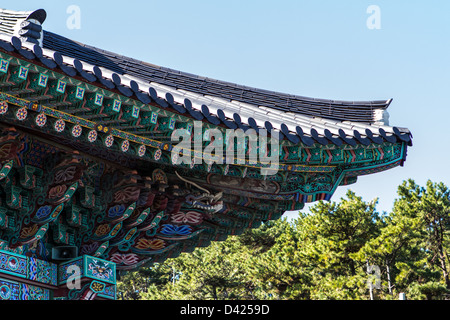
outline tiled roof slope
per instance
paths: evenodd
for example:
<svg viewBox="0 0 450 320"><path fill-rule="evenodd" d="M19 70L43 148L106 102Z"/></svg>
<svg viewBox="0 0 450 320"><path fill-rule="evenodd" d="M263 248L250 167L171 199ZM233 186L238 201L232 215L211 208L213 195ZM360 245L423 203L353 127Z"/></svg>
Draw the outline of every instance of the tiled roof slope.
<svg viewBox="0 0 450 320"><path fill-rule="evenodd" d="M372 101L339 101L304 97L269 91L216 80L154 65L76 42L48 31L44 31L44 47L58 51L62 54L82 60L92 64L104 67L120 74L128 74L149 82L155 82L175 88L181 89L200 94L208 95L231 101L237 101L261 107L266 107L285 112L291 112L316 117L320 117L343 121L370 122L377 122L375 110L386 110L392 100Z"/></svg>

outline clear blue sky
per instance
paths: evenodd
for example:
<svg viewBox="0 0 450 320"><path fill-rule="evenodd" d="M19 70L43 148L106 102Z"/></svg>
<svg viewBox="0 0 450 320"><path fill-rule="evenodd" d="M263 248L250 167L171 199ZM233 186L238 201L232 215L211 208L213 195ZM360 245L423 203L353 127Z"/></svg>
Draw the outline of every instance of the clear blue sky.
<svg viewBox="0 0 450 320"><path fill-rule="evenodd" d="M233 0L83 1L39 1L23 0L1 5L13 10L30 10L44 8L48 14L45 29L91 45L166 67L244 85L311 97L347 100L362 100L395 99L389 109L391 125L410 128L414 136L414 145L409 151L405 167L374 175L363 177L350 188L366 200L380 197L379 211L390 211L396 195L397 186L410 177L423 186L428 179L450 185L450 155L447 130L450 126L450 23L450 1L422 0L369 1L361 0L283 0L277 1L255 0ZM69 30L65 24L69 16L65 11L69 5L77 5L81 10L81 30ZM381 29L370 30L365 22L371 15L366 12L370 4L380 7ZM334 201L345 195L347 188L340 188L334 196Z"/></svg>

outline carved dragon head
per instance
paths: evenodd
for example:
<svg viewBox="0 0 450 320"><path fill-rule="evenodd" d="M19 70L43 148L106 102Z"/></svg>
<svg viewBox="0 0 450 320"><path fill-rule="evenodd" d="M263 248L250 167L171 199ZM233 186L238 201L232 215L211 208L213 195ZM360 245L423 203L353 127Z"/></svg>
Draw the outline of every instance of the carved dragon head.
<svg viewBox="0 0 450 320"><path fill-rule="evenodd" d="M182 177L176 172L177 177L181 180L185 182L189 187L189 192L186 196L186 203L194 208L204 210L209 212L213 214L219 212L223 207L223 203L222 199L223 195L223 191L213 195L210 191L187 179Z"/></svg>

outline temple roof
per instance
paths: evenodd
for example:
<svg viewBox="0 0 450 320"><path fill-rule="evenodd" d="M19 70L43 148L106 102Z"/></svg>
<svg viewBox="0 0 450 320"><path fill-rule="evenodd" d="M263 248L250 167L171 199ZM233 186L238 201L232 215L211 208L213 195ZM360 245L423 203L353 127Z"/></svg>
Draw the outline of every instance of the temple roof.
<svg viewBox="0 0 450 320"><path fill-rule="evenodd" d="M295 143L303 143L309 146L317 142L323 145L330 143L338 145L345 143L353 145L401 141L407 141L411 146L411 135L408 129L390 126L387 110L392 100L368 101L342 101L311 98L264 90L216 80L158 66L80 43L50 32L41 30L43 41L37 45L35 41L21 37L22 43L16 38L16 33L0 30L1 47L8 48L9 44L17 48L23 46L22 51L29 55L33 55L48 67L59 67L70 76L80 75L90 82L99 82L109 89L117 89L127 97L136 96L143 104L154 100L162 107L172 107L178 113L190 115L197 120L205 119L216 125L222 124L231 129L265 129ZM19 14L16 22L22 24L31 17L38 16L42 22L46 19L41 10ZM7 10L0 11L1 22Z"/></svg>
<svg viewBox="0 0 450 320"><path fill-rule="evenodd" d="M391 101L348 102L307 98L237 85L164 68L79 43L42 29L46 15L44 10L21 12L0 10L0 201L0 249L3 242L12 249L31 250L30 245L39 244L43 249L32 253L46 260L50 259L49 250L62 245L75 246L80 254L108 260L117 264L117 270L135 270L145 265L165 260L241 233L246 229L259 227L263 221L278 219L287 211L301 210L305 204L321 200L329 201L337 188L355 183L359 176L373 174L404 165L408 147L412 143L409 129L389 126L387 109ZM223 132L227 129L270 131L270 142L260 139L256 145ZM194 144L182 150L175 146L174 131L186 131ZM212 163L206 160L212 153L213 140L221 146L222 152ZM257 152L260 160L253 161Z"/></svg>

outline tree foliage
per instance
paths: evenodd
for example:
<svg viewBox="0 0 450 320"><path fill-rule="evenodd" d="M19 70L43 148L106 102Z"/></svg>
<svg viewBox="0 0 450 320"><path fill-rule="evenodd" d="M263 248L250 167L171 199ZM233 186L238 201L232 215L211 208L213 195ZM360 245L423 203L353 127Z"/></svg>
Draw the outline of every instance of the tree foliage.
<svg viewBox="0 0 450 320"><path fill-rule="evenodd" d="M230 237L227 241L213 243L207 248L200 248L174 259L124 275L118 285L119 299L178 300L266 300L271 299L294 300L319 300L398 299L399 293L404 292L409 299L443 299L450 291L449 271L450 263L448 252L450 241L450 190L442 183L427 182L425 187L420 187L411 179L398 186L398 195L391 213L381 215L376 211L377 199L367 202L351 191L339 202L319 202L310 208L310 212L300 212L298 218L291 221L283 220L266 222L259 229L249 230L240 236Z"/></svg>

